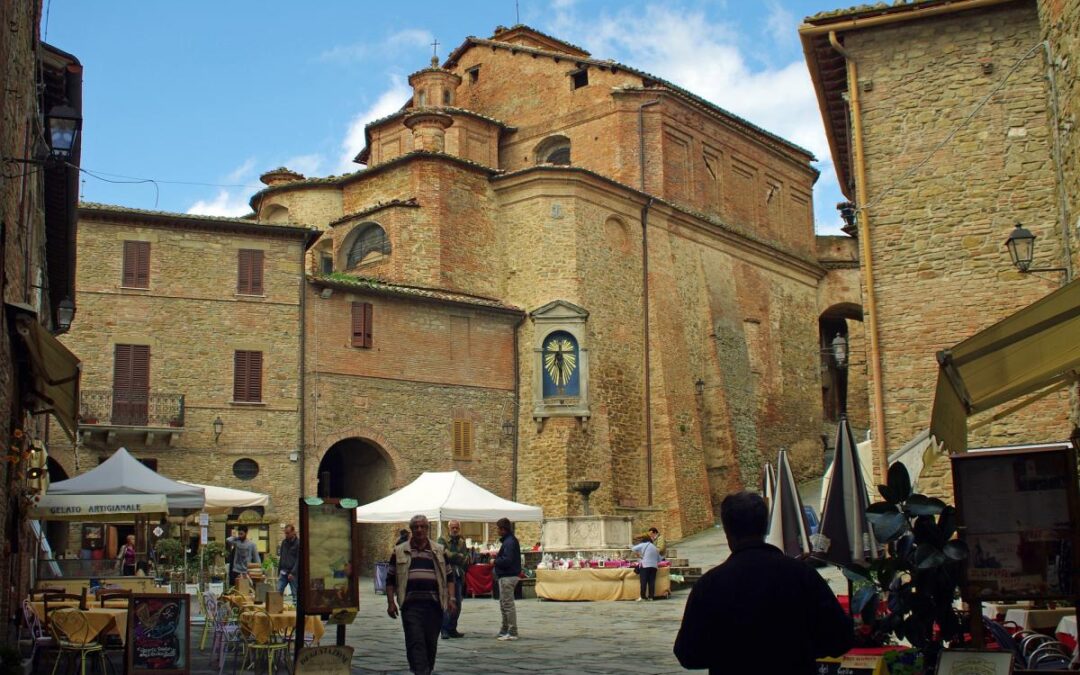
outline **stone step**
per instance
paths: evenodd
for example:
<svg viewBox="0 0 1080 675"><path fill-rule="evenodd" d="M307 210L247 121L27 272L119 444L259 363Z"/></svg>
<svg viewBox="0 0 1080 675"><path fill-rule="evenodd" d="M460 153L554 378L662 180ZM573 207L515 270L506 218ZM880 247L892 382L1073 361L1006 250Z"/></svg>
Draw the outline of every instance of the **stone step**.
<svg viewBox="0 0 1080 675"><path fill-rule="evenodd" d="M701 567L691 566L674 566L674 565L669 568L669 573L679 574L685 576L689 575L699 577L703 574Z"/></svg>
<svg viewBox="0 0 1080 675"><path fill-rule="evenodd" d="M665 559L669 561L673 567L684 567L689 566L689 560L685 558L681 558L670 556L666 556Z"/></svg>

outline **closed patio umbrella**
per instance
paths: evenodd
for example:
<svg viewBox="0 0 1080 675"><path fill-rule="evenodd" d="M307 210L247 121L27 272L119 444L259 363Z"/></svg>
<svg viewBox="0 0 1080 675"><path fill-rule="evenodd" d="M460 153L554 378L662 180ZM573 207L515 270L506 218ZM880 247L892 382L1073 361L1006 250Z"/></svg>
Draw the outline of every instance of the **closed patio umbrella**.
<svg viewBox="0 0 1080 675"><path fill-rule="evenodd" d="M760 491L767 505L770 509L775 491L776 479L771 462L765 462L762 468L761 487Z"/></svg>
<svg viewBox="0 0 1080 675"><path fill-rule="evenodd" d="M872 529L866 516L869 501L855 441L846 417L841 415L838 425L834 459L830 472L831 476L822 511L819 535L815 536L815 557L840 565L861 564L877 557L877 548Z"/></svg>
<svg viewBox="0 0 1080 675"><path fill-rule="evenodd" d="M802 504L785 450L781 450L778 457L775 490L770 508L769 530L766 541L782 550L785 554L793 557L811 552L808 531Z"/></svg>

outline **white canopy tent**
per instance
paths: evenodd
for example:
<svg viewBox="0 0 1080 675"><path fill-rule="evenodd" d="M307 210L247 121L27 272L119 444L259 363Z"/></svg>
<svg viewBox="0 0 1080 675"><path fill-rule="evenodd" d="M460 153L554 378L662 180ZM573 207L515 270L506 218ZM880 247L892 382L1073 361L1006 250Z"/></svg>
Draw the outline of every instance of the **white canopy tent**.
<svg viewBox="0 0 1080 675"><path fill-rule="evenodd" d="M202 510L207 513L216 514L224 514L236 508L267 507L269 503L269 498L267 494L231 488L193 483L185 481L177 481L181 484L203 489L205 496L205 504Z"/></svg>
<svg viewBox="0 0 1080 675"><path fill-rule="evenodd" d="M412 482L380 500L361 506L357 509L357 523L395 523L406 522L414 515L425 515L429 520L439 522L451 519L473 522L492 522L504 517L514 521L540 522L544 519L541 507L523 504L504 499L482 488L455 471L447 472L425 472Z"/></svg>
<svg viewBox="0 0 1080 675"><path fill-rule="evenodd" d="M92 470L67 480L50 484L46 495L164 495L170 512L179 513L201 510L205 503L205 492L203 488L174 481L148 468L131 455L125 448L120 448L107 460Z"/></svg>

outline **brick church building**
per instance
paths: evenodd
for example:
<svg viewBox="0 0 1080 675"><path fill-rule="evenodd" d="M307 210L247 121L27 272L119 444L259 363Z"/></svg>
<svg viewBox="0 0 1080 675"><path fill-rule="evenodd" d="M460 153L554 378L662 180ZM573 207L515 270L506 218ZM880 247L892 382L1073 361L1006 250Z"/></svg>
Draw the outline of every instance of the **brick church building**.
<svg viewBox="0 0 1080 675"><path fill-rule="evenodd" d="M599 482L589 501L593 513L632 516L637 526L657 525L672 541L713 525L724 493L757 483L760 465L786 447L800 476L821 475L824 433L838 412L837 363L821 351L838 334L850 343L850 415L856 428L868 428L857 257L851 238L815 237L811 193L818 175L809 152L661 79L523 26L497 29L490 39L469 38L447 57L408 78L414 94L398 112L368 125L357 173L310 179L283 167L266 173L248 218L217 218L85 204L79 212L78 316L64 342L84 360L81 427L76 445L50 448L59 475L85 471L122 445L171 477L269 492L272 511L231 516L260 528L258 538L271 547L302 493L375 500L427 470L457 470L502 496L541 506L551 516L583 514L582 481ZM374 528L365 545L378 558L391 542Z"/></svg>

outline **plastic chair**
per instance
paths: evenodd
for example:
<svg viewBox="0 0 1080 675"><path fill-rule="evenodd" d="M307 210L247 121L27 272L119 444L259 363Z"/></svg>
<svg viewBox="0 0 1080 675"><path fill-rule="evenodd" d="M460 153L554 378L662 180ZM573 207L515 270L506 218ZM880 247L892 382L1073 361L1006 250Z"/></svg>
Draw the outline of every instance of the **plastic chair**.
<svg viewBox="0 0 1080 675"><path fill-rule="evenodd" d="M985 617L983 617L983 623L984 627L998 645L1001 650L1013 652L1014 660L1019 668L1026 666L1026 658L1017 640L1011 632L1007 629L1005 625Z"/></svg>
<svg viewBox="0 0 1080 675"><path fill-rule="evenodd" d="M53 620L50 625L50 630L59 647L60 651L51 674L55 675L62 658L66 655L70 660L78 659L80 675L86 675L87 658L95 654L99 657L103 675L109 673L103 645L95 640L89 640L85 642L79 642L71 640L66 632L56 627L58 623L66 627L68 631L78 634L89 634L90 628L86 616L78 609L67 607L55 609ZM75 672L68 669L65 673Z"/></svg>
<svg viewBox="0 0 1080 675"><path fill-rule="evenodd" d="M248 667L247 654L252 656L250 664L256 670L261 657L265 659L268 675L273 675L275 661L279 658L283 658L282 664L288 672L287 654L290 644L283 632L276 629L269 614L262 608L257 608L246 611L240 625L245 648L244 669ZM265 622L267 632L265 642L260 642L256 637L253 629L256 624Z"/></svg>
<svg viewBox="0 0 1080 675"><path fill-rule="evenodd" d="M224 670L226 651L232 651L234 655L234 672L235 670L236 655L244 651L244 645L238 624L227 603L219 602L210 594L206 601L208 609L208 616L212 618L213 624L213 638L211 646L211 665L216 657L219 668L219 675Z"/></svg>
<svg viewBox="0 0 1080 675"><path fill-rule="evenodd" d="M1043 642L1033 650L1027 661L1027 667L1032 670L1068 670L1071 657L1068 649L1060 642L1053 640L1047 642Z"/></svg>

